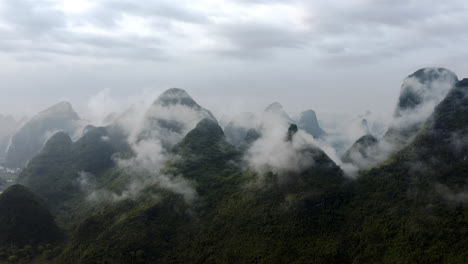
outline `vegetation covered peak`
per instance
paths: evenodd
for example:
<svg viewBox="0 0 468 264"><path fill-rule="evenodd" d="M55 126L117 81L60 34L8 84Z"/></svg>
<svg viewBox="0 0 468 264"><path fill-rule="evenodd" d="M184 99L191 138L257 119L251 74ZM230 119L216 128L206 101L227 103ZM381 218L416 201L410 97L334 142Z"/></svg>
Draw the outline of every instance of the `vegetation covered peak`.
<svg viewBox="0 0 468 264"><path fill-rule="evenodd" d="M170 88L161 94L157 99L154 104L159 105L165 106L172 105L178 105L176 104L184 105L190 107L201 107L195 101L185 90L178 88Z"/></svg>
<svg viewBox="0 0 468 264"><path fill-rule="evenodd" d="M440 102L458 80L458 77L450 70L443 68L422 68L407 77L402 86L397 107L395 112L395 116L398 117L405 115L405 113L414 109L430 101Z"/></svg>
<svg viewBox="0 0 468 264"><path fill-rule="evenodd" d="M78 120L79 118L78 114L75 112L71 104L72 103L70 103L66 101L62 101L40 112L39 115L43 116L54 115L64 115L64 114L68 115L73 119L74 119Z"/></svg>

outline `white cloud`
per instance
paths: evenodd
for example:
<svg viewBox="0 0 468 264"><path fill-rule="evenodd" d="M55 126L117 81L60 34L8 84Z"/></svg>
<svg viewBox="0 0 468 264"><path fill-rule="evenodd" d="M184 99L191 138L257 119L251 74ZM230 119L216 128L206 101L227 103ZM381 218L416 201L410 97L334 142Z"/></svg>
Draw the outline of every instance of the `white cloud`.
<svg viewBox="0 0 468 264"><path fill-rule="evenodd" d="M460 73L468 69L464 62L468 55L465 47L467 28L463 22L468 8L464 1L438 2L430 5L425 1L364 1L360 0L308 1L276 1L272 0L240 1L225 0L175 1L83 0L76 1L60 0L47 1L5 0L0 2L0 35L0 61L3 66L0 72L0 112L21 111L31 113L58 99L81 100L105 88L122 91L118 97L124 97L144 87L173 85L194 90L200 95L216 96L231 95L244 99L253 96L278 100L305 109L312 105L316 111L335 111L359 113L368 108L383 113L394 106L388 99L394 94L403 75L423 66L444 66ZM224 107L218 102L211 102L216 107Z"/></svg>

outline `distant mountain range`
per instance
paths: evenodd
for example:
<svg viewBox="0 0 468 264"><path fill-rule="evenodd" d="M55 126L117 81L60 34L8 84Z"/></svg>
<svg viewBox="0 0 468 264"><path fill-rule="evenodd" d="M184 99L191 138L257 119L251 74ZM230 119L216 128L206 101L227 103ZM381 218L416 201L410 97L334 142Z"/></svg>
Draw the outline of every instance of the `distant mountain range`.
<svg viewBox="0 0 468 264"><path fill-rule="evenodd" d="M223 129L212 114L181 89L170 89L157 98L135 126L127 126L116 117L105 127L86 126L76 141L70 137L79 118L69 105L63 103L41 113L23 126L13 138L14 150L24 150L33 145L37 154L17 155L14 163L24 166L17 183L0 195L0 249L19 255L29 244L58 249L49 259L55 263L346 263L465 263L468 258L468 188L466 172L468 167L468 79L459 80L452 72L441 68L420 69L405 79L392 124L384 136L372 135L369 130L351 146L341 159L332 160L325 150L328 134L321 129L314 110L306 110L294 121L279 103L274 103L258 114L246 113L235 118ZM44 140L43 134L58 126L62 127ZM34 134L40 136L28 141L36 143L22 144L26 137ZM33 228L35 222L46 233Z"/></svg>

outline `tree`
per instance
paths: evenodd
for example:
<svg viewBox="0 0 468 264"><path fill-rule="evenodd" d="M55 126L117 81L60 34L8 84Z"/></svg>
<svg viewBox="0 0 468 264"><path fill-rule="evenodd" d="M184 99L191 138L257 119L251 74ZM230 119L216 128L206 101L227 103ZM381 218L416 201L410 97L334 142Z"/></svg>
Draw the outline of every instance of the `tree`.
<svg viewBox="0 0 468 264"><path fill-rule="evenodd" d="M14 255L13 255L9 257L8 260L10 263L16 263L18 260L19 259L18 256Z"/></svg>

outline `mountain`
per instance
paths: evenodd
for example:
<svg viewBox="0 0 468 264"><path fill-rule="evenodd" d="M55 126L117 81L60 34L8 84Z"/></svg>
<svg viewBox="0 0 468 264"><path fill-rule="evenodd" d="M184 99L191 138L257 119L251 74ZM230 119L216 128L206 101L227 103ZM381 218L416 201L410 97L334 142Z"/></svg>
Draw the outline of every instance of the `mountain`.
<svg viewBox="0 0 468 264"><path fill-rule="evenodd" d="M356 183L354 201L345 207L350 213L346 231L351 233L357 228L361 230L359 236L350 236L348 242L352 253L351 257L358 263L464 263L468 257L468 253L465 249L468 242L468 214L466 194L468 190L467 179L464 173L468 168L466 160L468 150L465 139L468 132L468 96L468 80L464 79L456 84L441 103L435 109L413 141L382 164L363 173Z"/></svg>
<svg viewBox="0 0 468 264"><path fill-rule="evenodd" d="M244 148L246 144L245 137L246 139L249 129L255 129L256 125L256 116L252 113L246 112L239 115L235 117L224 127L224 131L228 142L239 148Z"/></svg>
<svg viewBox="0 0 468 264"><path fill-rule="evenodd" d="M264 112L272 114L275 116L279 117L282 119L287 121L288 122L293 123L293 121L289 116L280 103L276 102L274 102L266 107L264 111Z"/></svg>
<svg viewBox="0 0 468 264"><path fill-rule="evenodd" d="M422 68L405 78L402 85L399 99L394 114L394 118L392 122L384 135L376 141L367 135L365 135L352 145L345 153L341 160L347 163L351 163L361 169L367 169L386 159L393 154L400 150L412 141L423 126L433 111L436 105L440 103L451 89L455 86L458 78L453 72L443 68Z"/></svg>
<svg viewBox="0 0 468 264"><path fill-rule="evenodd" d="M151 139L158 139L163 141L163 143L166 147L170 147L182 139L184 135L198 123L202 119L207 118L217 122L215 118L210 111L202 107L191 98L186 91L178 88L171 88L160 95L155 102L151 105L144 118L143 127L139 137L140 140Z"/></svg>
<svg viewBox="0 0 468 264"><path fill-rule="evenodd" d="M241 184L236 187L233 192L225 193L217 202L215 207L200 220L191 232L190 239L180 240L178 246L165 257L163 262L190 263L229 263L233 261L240 263L308 263L312 260L318 263L341 263L338 258L321 259L322 248L331 247L332 252L336 247L325 241L330 241L329 236L336 232L327 223L341 223L341 216L336 207L348 196L345 190L348 183L339 167L321 150L312 146L308 146L299 150L298 155L314 158L302 172L290 172L283 174L267 172L264 176L252 171L240 176ZM284 132L284 139L288 144L292 144L297 133L297 126L291 125L288 130ZM257 177L265 178L265 184L255 184Z"/></svg>
<svg viewBox="0 0 468 264"><path fill-rule="evenodd" d="M449 91L458 80L456 74L449 70L444 68L422 68L410 75L404 80L396 109L394 115L397 117L404 115L406 111L410 110L411 111L430 101L435 101L439 102L446 96Z"/></svg>
<svg viewBox="0 0 468 264"><path fill-rule="evenodd" d="M114 165L112 157L116 151L117 147L113 146L116 141L114 139L105 127L91 127L86 130L81 138L72 145L72 152L73 166L83 171L91 173L97 173Z"/></svg>
<svg viewBox="0 0 468 264"><path fill-rule="evenodd" d="M452 72L443 68L423 68L408 76L404 81L394 115L394 121L384 136L384 140L395 146L397 150L411 141L430 115L436 105L442 101L447 94L453 87L459 78Z"/></svg>
<svg viewBox="0 0 468 264"><path fill-rule="evenodd" d="M68 199L73 192L75 188L67 172L71 171L70 164L72 160L72 147L73 143L69 136L64 132L58 132L49 139L41 152L30 161L18 177L18 182L27 187L44 199L49 205L61 201Z"/></svg>
<svg viewBox="0 0 468 264"><path fill-rule="evenodd" d="M236 148L227 142L222 128L213 120L206 118L198 123L195 128L188 133L181 142L176 145L173 149L174 152L182 157L186 160L190 160L192 162L213 162L210 166L217 162L225 162L237 152Z"/></svg>
<svg viewBox="0 0 468 264"><path fill-rule="evenodd" d="M235 148L226 141L224 133L221 127L214 121L205 117L204 119L197 124L195 128L188 133L181 142L174 147L174 151L178 154L186 158L198 160L206 159L206 162L216 161L229 152L235 152Z"/></svg>
<svg viewBox="0 0 468 264"><path fill-rule="evenodd" d="M248 130L245 136L244 140L246 144L246 148L247 147L261 137L261 134L255 129L252 128Z"/></svg>
<svg viewBox="0 0 468 264"><path fill-rule="evenodd" d="M371 167L378 161L374 155L379 151L378 146L379 142L377 138L370 134L366 134L360 138L344 153L342 157L342 161L346 163L351 163L361 169L367 169Z"/></svg>
<svg viewBox="0 0 468 264"><path fill-rule="evenodd" d="M362 119L361 122L361 128L367 133L365 134L370 134L370 130L369 123L367 120L368 119Z"/></svg>
<svg viewBox="0 0 468 264"><path fill-rule="evenodd" d="M327 135L326 134L326 133L319 125L316 114L313 110L307 110L301 113L299 118L298 123L299 128L304 130L310 134L315 138L322 138Z"/></svg>
<svg viewBox="0 0 468 264"><path fill-rule="evenodd" d="M11 138L11 143L8 148L6 156L6 166L12 168L17 168L22 167L41 150L48 138L58 131L64 131L70 134L74 134L78 125L79 117L73 109L70 103L66 102L61 102L39 113L30 120L25 123Z"/></svg>
<svg viewBox="0 0 468 264"><path fill-rule="evenodd" d="M287 132L287 138L286 136L287 141L292 141L294 136L298 131L298 128L296 124L290 124L290 125Z"/></svg>
<svg viewBox="0 0 468 264"><path fill-rule="evenodd" d="M134 199L107 207L81 223L59 260L64 263L87 263L92 260L107 260L113 263L128 263L134 260L144 263L203 263L217 261L223 262L235 255L237 260L244 262L253 259L249 252L257 252L256 256L268 262L271 251L265 245L270 244L281 252L288 247L287 241L291 241L302 232L309 234L311 239L324 233L319 225L310 226L310 223L320 222L336 217L334 213L329 213L345 195L343 191L346 181L339 167L317 148L305 148L301 150L302 155L314 157L314 162L310 163L309 167L299 174L283 175L277 177L291 177L291 180L281 183L274 180L277 176L271 174L272 180L265 188L253 185L254 177L261 177L253 172L242 172L238 166L241 157L234 147L227 143L223 132L217 123L209 119L203 119L173 148L176 157L162 173L182 176L194 183L198 196L191 204L183 203L178 195L159 189L158 185L147 185L145 191L159 198L151 200L151 196L140 196ZM289 136L293 138L297 132L297 127L284 131L284 140ZM301 247L299 242L293 246ZM87 254L78 254L86 250ZM266 234L279 234L274 236Z"/></svg>
<svg viewBox="0 0 468 264"><path fill-rule="evenodd" d="M13 117L9 115L5 116L0 114L0 161L4 159L6 154L6 150L8 146L10 139L12 135L16 130L17 129L18 123Z"/></svg>
<svg viewBox="0 0 468 264"><path fill-rule="evenodd" d="M459 83L437 107L413 142L381 165L364 172L348 185L328 189L338 191L332 195L318 198L314 195L323 194L327 189L322 177L331 177L332 173L310 173L318 182L310 185L302 183L302 190L294 185L263 189L254 189L253 193L240 192L236 198L231 197L219 206L215 217L204 230L196 233L196 239L185 244L187 248L178 254L180 262L212 262L229 263L234 258L236 262L284 263L464 263L468 257L465 249L467 241L467 221L466 196L468 192L465 173L467 152L465 135L468 131L468 120L461 118L467 116L468 104L466 93L468 89L468 80ZM363 141L372 144L376 141L367 136ZM289 195L281 195L281 190Z"/></svg>
<svg viewBox="0 0 468 264"><path fill-rule="evenodd" d="M52 209L67 209L62 206L69 200L75 198L80 198L80 188L78 180L80 173L99 174L114 166L113 156L116 152L113 143L113 139L104 127L87 127L83 136L77 142L72 142L69 136L64 132L59 132L53 135L46 143L42 151L29 162L18 178L18 182L24 185L32 190L44 199Z"/></svg>
<svg viewBox="0 0 468 264"><path fill-rule="evenodd" d="M182 176L187 180L194 183L198 198L190 204L186 203L181 195L164 189L156 182L146 185L141 194L133 199L111 204L100 210L79 224L64 252L59 260L63 263L87 263L91 261L107 259L113 263L128 263L135 260L138 255L138 261L149 263L159 260L170 252L180 238L185 238L185 232L191 232L197 221L193 214L209 212L224 195L233 192L240 181L238 169L234 161L239 160L239 154L235 148L227 142L220 126L213 120L206 118L200 121L172 150L175 155L174 159L170 161L161 173L165 175L175 175ZM127 179L122 171L122 175L116 177L117 182ZM174 188L182 188L178 182L172 182ZM117 242L117 246L104 251L104 249ZM84 251L88 252L85 256L78 253Z"/></svg>
<svg viewBox="0 0 468 264"><path fill-rule="evenodd" d="M27 188L21 185L12 185L0 195L0 246L11 246L9 245L23 246L30 243L45 243L57 241L61 236L60 230L55 223L53 216L46 205L45 202Z"/></svg>
<svg viewBox="0 0 468 264"><path fill-rule="evenodd" d="M18 123L13 116L9 115L4 115L0 114L0 122L2 129L1 131L0 129L0 137L4 137L9 135L15 130L16 126Z"/></svg>
<svg viewBox="0 0 468 264"><path fill-rule="evenodd" d="M198 123L196 127L187 134L182 141L173 148L174 152L179 158L170 163L172 168L176 170L172 174L179 174L196 183L196 189L197 193L208 200L215 200L220 199L221 191L229 192L233 185L237 184L238 179L231 178L238 170L235 164L238 163L241 157L239 150L227 141L223 131L219 125L210 119L205 118ZM217 195L216 199L212 197Z"/></svg>
<svg viewBox="0 0 468 264"><path fill-rule="evenodd" d="M286 125L280 120L273 118L273 125L261 127L262 135L252 128L249 133L253 141L249 148L241 150L230 144L218 123L209 117L202 118L185 133L179 133L180 140L164 152L166 162L148 171L133 171L112 162L116 150L113 135L107 128L88 127L83 137L74 144L63 132L53 136L40 154L30 162L21 177L37 177L50 183L51 175L60 175L61 179L76 180L77 174L85 169L91 171L100 189L92 189L98 194L88 199L81 192L68 191L79 198L65 205L72 209L60 211L64 225L69 232L63 253L56 259L56 263L257 263L336 263L342 264L365 263L466 263L468 238L468 188L466 172L468 168L468 78L455 83L425 118L423 114L436 100L421 108L414 106L423 119L406 145L388 152L385 160L380 160L381 143L386 141L369 134L358 139L350 151L364 158L380 159L376 164L359 171L351 178L295 124ZM49 189L60 193L66 186L56 179ZM119 157L121 162L132 161L138 154L129 152ZM267 166L253 166L252 158L268 162ZM292 165L291 168L279 170L275 165ZM149 160L154 157L162 153L150 151ZM252 152L255 147L263 151ZM181 112L174 111L179 118ZM366 152L371 149L379 153Z"/></svg>

